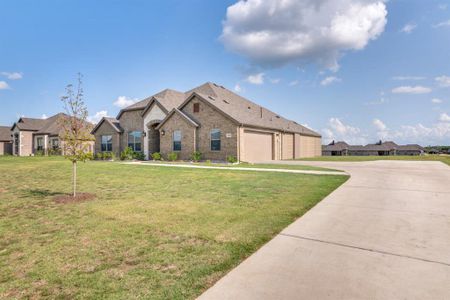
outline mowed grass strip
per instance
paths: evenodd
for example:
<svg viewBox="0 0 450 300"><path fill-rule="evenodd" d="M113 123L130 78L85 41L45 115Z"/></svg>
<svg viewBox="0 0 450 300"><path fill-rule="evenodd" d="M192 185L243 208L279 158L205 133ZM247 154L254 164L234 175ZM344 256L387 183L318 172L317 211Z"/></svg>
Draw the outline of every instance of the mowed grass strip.
<svg viewBox="0 0 450 300"><path fill-rule="evenodd" d="M425 155L421 156L324 156L312 158L297 159L303 161L340 161L351 162L366 161L389 160L393 160L416 161L440 161L450 166L450 155Z"/></svg>
<svg viewBox="0 0 450 300"><path fill-rule="evenodd" d="M97 194L96 200L78 203L58 204L53 201L55 195L70 192L71 163L60 158L24 158L2 157L0 164L0 298L55 298L178 299L195 298L235 266L345 181L346 176L323 176L260 172L146 167L103 162L80 163L78 170L79 191Z"/></svg>

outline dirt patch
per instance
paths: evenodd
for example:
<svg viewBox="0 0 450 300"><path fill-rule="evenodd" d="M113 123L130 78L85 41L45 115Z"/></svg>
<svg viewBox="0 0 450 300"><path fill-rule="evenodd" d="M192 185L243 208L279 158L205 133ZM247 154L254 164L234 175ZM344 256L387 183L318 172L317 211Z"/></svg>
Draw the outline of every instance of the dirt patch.
<svg viewBox="0 0 450 300"><path fill-rule="evenodd" d="M2 188L0 188L0 193L4 193L8 191L7 190Z"/></svg>
<svg viewBox="0 0 450 300"><path fill-rule="evenodd" d="M89 201L94 199L97 197L93 194L87 193L80 193L73 197L72 195L68 194L59 195L54 197L54 201L57 203L65 204L70 203L75 203Z"/></svg>

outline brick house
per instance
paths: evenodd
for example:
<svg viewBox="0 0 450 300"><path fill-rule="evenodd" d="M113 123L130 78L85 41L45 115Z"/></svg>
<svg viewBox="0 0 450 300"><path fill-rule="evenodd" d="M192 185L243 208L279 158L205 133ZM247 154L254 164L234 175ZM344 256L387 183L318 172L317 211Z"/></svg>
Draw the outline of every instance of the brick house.
<svg viewBox="0 0 450 300"><path fill-rule="evenodd" d="M6 126L0 126L0 155L3 155L12 154L12 140L11 131L10 127Z"/></svg>
<svg viewBox="0 0 450 300"><path fill-rule="evenodd" d="M402 155L420 155L424 153L424 148L417 144L399 145L391 141L384 142L380 141L374 144L368 144L364 146L360 145L350 145L345 142L336 142L332 141L331 143L322 147L322 155L325 156L379 156Z"/></svg>
<svg viewBox="0 0 450 300"><path fill-rule="evenodd" d="M93 131L96 141L95 152L112 151L117 155L127 147L131 147L135 151L142 151L148 159L153 152L159 152L165 157L172 152L176 152L179 159L185 160L189 159L194 151L201 151L203 159L224 161L230 155L239 160L248 162L299 158L317 156L321 156L321 135L295 122L284 118L214 83L206 83L184 93L168 89L154 95L132 105L120 111L117 118L103 118L96 126Z"/></svg>
<svg viewBox="0 0 450 300"><path fill-rule="evenodd" d="M60 123L60 118L64 118L68 116L63 113L59 113L46 119L28 118L22 117L11 127L12 141L12 151L13 155L22 156L28 156L38 154L38 153L47 154L51 153L60 154L63 148L63 142L60 137L62 127ZM89 145L89 151L93 152L94 142L87 142Z"/></svg>

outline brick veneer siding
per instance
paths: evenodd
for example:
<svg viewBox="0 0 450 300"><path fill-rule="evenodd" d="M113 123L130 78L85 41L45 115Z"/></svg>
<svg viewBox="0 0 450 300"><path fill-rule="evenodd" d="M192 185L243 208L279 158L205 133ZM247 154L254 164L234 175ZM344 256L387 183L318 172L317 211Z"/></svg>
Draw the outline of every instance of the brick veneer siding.
<svg viewBox="0 0 450 300"><path fill-rule="evenodd" d="M132 131L136 131L143 132L144 128L144 121L141 115L144 110L136 110L130 111L123 112L120 118L120 125L124 131L121 137L121 152L128 146L128 133ZM142 134L141 139L141 145L142 153L144 150L144 138Z"/></svg>
<svg viewBox="0 0 450 300"><path fill-rule="evenodd" d="M194 120L201 126L197 128L197 150L202 153L202 159L209 160L218 160L225 161L228 156L232 156L237 157L238 141L237 132L238 126L232 121L219 112L218 110L198 99L195 97L183 107L182 111ZM210 151L210 133L212 129L221 129L221 151ZM193 112L193 107L194 103L199 103L200 112L196 113Z"/></svg>
<svg viewBox="0 0 450 300"><path fill-rule="evenodd" d="M103 122L100 127L96 130L94 137L95 137L95 153L97 153L101 152L101 136L104 135L112 135L112 152L114 152L117 157L119 156L121 151L120 138L120 134L115 131L112 126L108 123L107 122Z"/></svg>
<svg viewBox="0 0 450 300"><path fill-rule="evenodd" d="M163 125L160 129L160 151L164 159L167 159L168 154L172 152L178 153L178 159L182 160L186 160L190 159L191 155L195 150L195 134L196 128L178 114L173 114ZM173 151L173 132L180 129L181 133L181 151ZM164 134L161 133L164 131Z"/></svg>

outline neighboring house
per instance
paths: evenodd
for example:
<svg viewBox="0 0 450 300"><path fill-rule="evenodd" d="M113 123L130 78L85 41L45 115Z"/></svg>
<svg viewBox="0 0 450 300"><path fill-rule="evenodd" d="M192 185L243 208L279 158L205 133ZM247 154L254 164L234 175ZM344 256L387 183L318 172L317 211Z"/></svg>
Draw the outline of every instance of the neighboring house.
<svg viewBox="0 0 450 300"><path fill-rule="evenodd" d="M60 119L68 117L65 113L59 113L46 119L30 118L21 117L11 128L13 140L13 154L19 156L28 156L40 153L43 154L62 154L63 145L64 141L61 140L60 135L62 131L62 127ZM86 142L90 144L88 151L93 152L94 142Z"/></svg>
<svg viewBox="0 0 450 300"><path fill-rule="evenodd" d="M333 141L328 145L322 146L322 155L325 156L377 156L400 155L422 155L424 152L424 148L417 144L399 145L391 141L385 142L380 141L374 144L369 144L365 146L359 145L350 145L345 142L337 142Z"/></svg>
<svg viewBox="0 0 450 300"><path fill-rule="evenodd" d="M103 118L96 126L92 132L96 138L95 152L111 151L118 155L127 147L131 147L135 151L142 151L148 159L153 152L159 152L165 157L172 152L178 153L178 159L189 159L194 151L202 152L202 158L212 160L226 160L228 156L232 156L241 161L249 162L321 156L321 135L295 122L284 118L214 83L206 83L185 93L167 89L121 110L116 118Z"/></svg>
<svg viewBox="0 0 450 300"><path fill-rule="evenodd" d="M0 126L0 155L3 155L12 154L12 139L10 127L6 126Z"/></svg>

